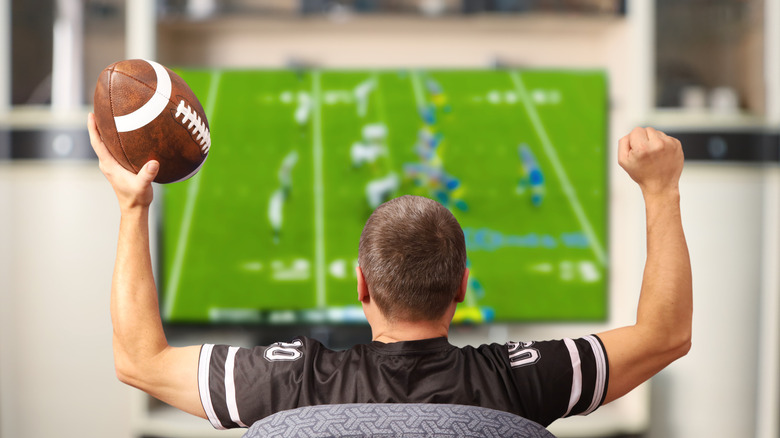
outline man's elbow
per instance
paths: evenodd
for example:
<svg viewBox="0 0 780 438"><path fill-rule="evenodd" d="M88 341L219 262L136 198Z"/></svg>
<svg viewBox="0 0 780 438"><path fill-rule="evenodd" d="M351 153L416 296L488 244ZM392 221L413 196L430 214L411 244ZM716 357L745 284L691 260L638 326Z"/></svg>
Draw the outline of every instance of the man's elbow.
<svg viewBox="0 0 780 438"><path fill-rule="evenodd" d="M668 338L666 346L666 351L670 359L669 363L677 360L687 355L691 349L692 345L692 339L691 330L684 331Z"/></svg>
<svg viewBox="0 0 780 438"><path fill-rule="evenodd" d="M675 350L677 353L677 359L681 358L687 355L690 351L692 347L692 337L690 331L686 336L681 338L677 345Z"/></svg>
<svg viewBox="0 0 780 438"><path fill-rule="evenodd" d="M681 316L678 321L653 321L649 324L636 324L641 327L644 334L642 338L648 341L648 352L652 351L655 356L659 358L663 358L667 365L687 355L690 351L692 347L692 319L685 319Z"/></svg>
<svg viewBox="0 0 780 438"><path fill-rule="evenodd" d="M690 328L687 327L683 329L677 328L670 330L658 327L650 328L644 333L647 335L642 337L645 341L647 348L647 352L659 360L658 364L661 370L675 361L687 355L692 347L692 337Z"/></svg>
<svg viewBox="0 0 780 438"><path fill-rule="evenodd" d="M115 357L115 371L117 379L121 382L127 385L134 386L135 379L135 374L132 369L132 368L127 362Z"/></svg>
<svg viewBox="0 0 780 438"><path fill-rule="evenodd" d="M140 389L142 381L142 374L139 370L138 366L129 358L124 355L115 353L114 357L115 373L118 380L127 385Z"/></svg>
<svg viewBox="0 0 780 438"><path fill-rule="evenodd" d="M116 376L119 381L127 385L131 385L132 379L129 373L128 373L123 369L119 367L115 367Z"/></svg>

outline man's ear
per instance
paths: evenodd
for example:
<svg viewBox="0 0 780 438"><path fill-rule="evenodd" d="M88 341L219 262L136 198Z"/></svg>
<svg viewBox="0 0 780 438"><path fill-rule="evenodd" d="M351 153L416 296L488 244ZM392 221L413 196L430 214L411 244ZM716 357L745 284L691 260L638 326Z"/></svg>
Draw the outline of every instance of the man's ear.
<svg viewBox="0 0 780 438"><path fill-rule="evenodd" d="M460 287L456 296L455 299L457 303L462 303L465 299L465 295L467 290L468 284L469 269L467 267L464 272Z"/></svg>
<svg viewBox="0 0 780 438"><path fill-rule="evenodd" d="M367 284L363 275L362 270L358 265L356 268L357 284L358 300L361 302L366 303L370 301L370 297Z"/></svg>

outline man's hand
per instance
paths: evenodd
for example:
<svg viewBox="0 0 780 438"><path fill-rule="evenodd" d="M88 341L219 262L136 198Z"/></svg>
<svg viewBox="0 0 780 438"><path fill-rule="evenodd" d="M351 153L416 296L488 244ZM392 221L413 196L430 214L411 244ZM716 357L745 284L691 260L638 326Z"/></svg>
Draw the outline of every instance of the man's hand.
<svg viewBox="0 0 780 438"><path fill-rule="evenodd" d="M137 175L124 168L113 156L103 142L96 126L94 115L90 113L88 117L88 127L91 144L99 160L99 167L113 187L119 202L121 211L125 211L134 207L148 207L154 198L151 183L156 176L159 169L159 163L154 160L147 162L139 171Z"/></svg>
<svg viewBox="0 0 780 438"><path fill-rule="evenodd" d="M678 189L678 184L683 166L683 154L681 145L678 140L650 127L646 128L637 127L629 134L620 139L618 153L618 162L633 180L638 183L643 193L647 196L666 192Z"/></svg>

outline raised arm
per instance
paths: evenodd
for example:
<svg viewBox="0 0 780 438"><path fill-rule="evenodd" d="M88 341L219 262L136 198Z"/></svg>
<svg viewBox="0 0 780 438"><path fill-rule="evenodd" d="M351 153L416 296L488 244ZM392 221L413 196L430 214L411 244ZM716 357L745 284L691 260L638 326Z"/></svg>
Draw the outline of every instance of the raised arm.
<svg viewBox="0 0 780 438"><path fill-rule="evenodd" d="M153 276L149 244L149 208L153 198L151 182L157 174L159 163L150 160L136 175L126 170L115 160L101 140L92 113L88 118L88 127L92 146L100 160L100 168L113 187L118 199L121 214L117 254L112 283L110 305L113 329L113 346L116 372L119 380L140 389L169 404L189 413L206 418L198 394L197 371L200 347L173 348L169 345L163 330L159 310L157 292Z"/></svg>
<svg viewBox="0 0 780 438"><path fill-rule="evenodd" d="M680 199L678 184L683 166L683 151L678 140L652 128L636 128L619 142L619 164L641 188L646 207L647 255L635 325L598 334L605 346L609 360L609 383L605 404L624 395L688 352L691 345L692 303L692 284L690 260L681 222Z"/></svg>

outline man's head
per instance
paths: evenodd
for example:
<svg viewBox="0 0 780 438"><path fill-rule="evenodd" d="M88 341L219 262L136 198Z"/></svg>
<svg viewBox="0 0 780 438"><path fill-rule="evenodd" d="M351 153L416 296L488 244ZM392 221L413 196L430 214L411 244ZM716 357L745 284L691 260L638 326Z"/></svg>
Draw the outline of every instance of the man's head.
<svg viewBox="0 0 780 438"><path fill-rule="evenodd" d="M463 231L451 212L440 204L427 198L407 195L388 201L377 208L368 220L361 235L359 246L359 264L372 298L388 321L431 321L441 318L460 291L466 267L466 251Z"/></svg>

